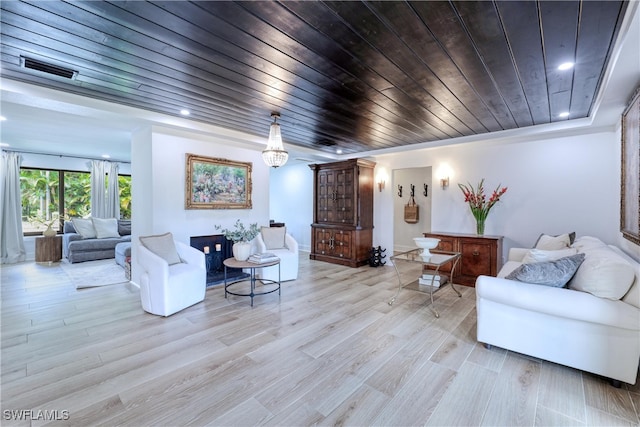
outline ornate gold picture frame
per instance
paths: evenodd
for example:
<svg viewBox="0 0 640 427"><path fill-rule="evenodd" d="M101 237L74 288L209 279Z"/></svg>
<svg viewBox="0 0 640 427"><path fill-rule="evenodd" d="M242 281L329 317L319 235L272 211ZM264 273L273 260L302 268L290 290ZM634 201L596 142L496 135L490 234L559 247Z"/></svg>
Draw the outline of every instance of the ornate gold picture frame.
<svg viewBox="0 0 640 427"><path fill-rule="evenodd" d="M252 209L251 197L252 185L251 175L252 171L252 163L235 161L224 159L207 157L186 153L185 205L185 209Z"/></svg>
<svg viewBox="0 0 640 427"><path fill-rule="evenodd" d="M621 173L621 205L620 228L624 238L640 245L640 88L637 88L622 116Z"/></svg>

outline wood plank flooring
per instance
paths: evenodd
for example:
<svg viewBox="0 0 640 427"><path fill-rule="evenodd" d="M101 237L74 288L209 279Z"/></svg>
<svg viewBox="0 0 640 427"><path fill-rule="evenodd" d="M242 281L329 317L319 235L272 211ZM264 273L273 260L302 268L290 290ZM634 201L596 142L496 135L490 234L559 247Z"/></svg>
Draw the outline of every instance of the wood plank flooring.
<svg viewBox="0 0 640 427"><path fill-rule="evenodd" d="M74 425L173 426L200 425L237 426L304 426L308 425L397 426L431 425L438 426L502 425L506 426L597 425L640 425L640 385L614 388L597 376L497 348L488 350L476 342L475 289L459 286L464 297L458 298L447 286L434 295L441 318L433 317L428 294L403 288L393 306L386 304L398 289L394 267L354 269L311 260L301 252L299 280L283 283L281 298L274 294L256 297L253 309L247 297L225 297L220 286L207 291L206 301L165 319L141 311L138 288L126 283L77 291L60 267L28 263L1 266L1 425L6 426ZM400 265L405 283L419 276L419 266Z"/></svg>

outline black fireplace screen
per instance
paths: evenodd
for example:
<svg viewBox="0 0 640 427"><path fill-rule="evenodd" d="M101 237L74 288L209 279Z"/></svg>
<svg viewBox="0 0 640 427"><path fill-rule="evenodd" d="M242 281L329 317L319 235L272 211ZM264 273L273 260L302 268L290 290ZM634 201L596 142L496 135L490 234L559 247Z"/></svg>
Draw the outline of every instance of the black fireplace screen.
<svg viewBox="0 0 640 427"><path fill-rule="evenodd" d="M190 239L190 245L204 253L207 272L207 287L216 285L224 282L224 268L223 261L233 256L232 249L233 243L225 238L222 234L217 235L201 236L192 236ZM249 276L241 270L243 269L227 268L227 279L233 281Z"/></svg>

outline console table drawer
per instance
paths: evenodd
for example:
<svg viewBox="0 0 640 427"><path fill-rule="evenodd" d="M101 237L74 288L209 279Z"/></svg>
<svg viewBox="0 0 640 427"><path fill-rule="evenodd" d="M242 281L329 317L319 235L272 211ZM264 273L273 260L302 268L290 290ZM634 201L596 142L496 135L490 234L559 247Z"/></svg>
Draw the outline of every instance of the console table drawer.
<svg viewBox="0 0 640 427"><path fill-rule="evenodd" d="M482 275L495 276L502 266L502 236L482 236L452 233L424 233L424 237L431 237L441 239L437 249L458 252L462 254L461 259L452 274L452 281L455 283L470 286L475 286L475 282L478 276Z"/></svg>

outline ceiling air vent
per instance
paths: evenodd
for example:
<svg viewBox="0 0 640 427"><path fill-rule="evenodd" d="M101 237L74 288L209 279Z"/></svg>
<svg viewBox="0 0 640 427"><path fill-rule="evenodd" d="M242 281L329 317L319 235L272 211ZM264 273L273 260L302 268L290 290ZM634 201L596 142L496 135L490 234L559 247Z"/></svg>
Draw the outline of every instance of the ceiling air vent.
<svg viewBox="0 0 640 427"><path fill-rule="evenodd" d="M55 65L40 61L32 58L20 57L21 67L27 69L34 70L45 73L54 75L68 79L75 79L78 73L78 72L71 69L65 68Z"/></svg>
<svg viewBox="0 0 640 427"><path fill-rule="evenodd" d="M321 139L319 140L314 142L314 144L327 147L331 147L337 144L336 143L336 142L326 139Z"/></svg>

